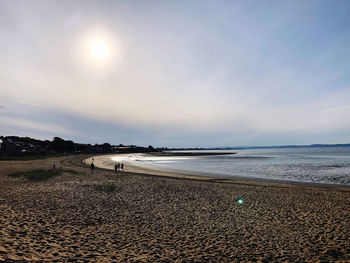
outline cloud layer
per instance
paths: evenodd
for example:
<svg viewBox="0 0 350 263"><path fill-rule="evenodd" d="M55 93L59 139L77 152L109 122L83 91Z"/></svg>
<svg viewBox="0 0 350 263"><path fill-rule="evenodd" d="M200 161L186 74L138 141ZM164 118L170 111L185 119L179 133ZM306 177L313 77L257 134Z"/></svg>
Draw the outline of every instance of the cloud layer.
<svg viewBox="0 0 350 263"><path fill-rule="evenodd" d="M77 121L69 123L61 116L69 116L102 128L90 139L114 141L119 138L138 143L145 141L168 145L223 145L298 143L313 142L319 138L323 142L345 142L350 140L344 134L350 131L350 122L345 118L349 116L350 82L348 73L350 64L348 48L350 38L348 13L350 6L346 1L338 1L333 4L317 1L281 1L276 4L269 1L239 1L214 3L210 1L172 2L147 2L74 1L38 1L34 4L21 1L2 1L0 15L0 43L1 47L0 78L0 119L8 128L0 130L2 134L11 127L17 127L19 132L29 128L50 135L61 134L83 140L87 137L84 127ZM88 52L89 42L101 39L105 40L111 48L111 55L107 60L99 61L92 59ZM50 112L50 116L43 117L45 111ZM110 132L101 132L107 126Z"/></svg>

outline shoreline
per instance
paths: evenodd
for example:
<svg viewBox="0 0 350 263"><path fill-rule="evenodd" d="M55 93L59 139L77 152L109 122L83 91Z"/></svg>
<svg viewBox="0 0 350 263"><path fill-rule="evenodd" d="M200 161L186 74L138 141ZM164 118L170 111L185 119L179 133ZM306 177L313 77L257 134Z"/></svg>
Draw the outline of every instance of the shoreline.
<svg viewBox="0 0 350 263"><path fill-rule="evenodd" d="M313 187L302 185L267 183L248 181L235 181L231 183L209 179L173 177L127 172L116 174L112 171L97 167L92 174L90 168L82 162L92 155L60 157L33 161L6 161L0 163L0 223L0 261L9 262L92 262L295 262L350 262L350 190L336 187ZM32 182L22 178L9 177L5 174L20 171L38 169L51 169L54 161L58 169L62 168L65 174L43 181Z"/></svg>
<svg viewBox="0 0 350 263"><path fill-rule="evenodd" d="M210 174L197 173L185 172L179 172L167 170L158 170L142 166L133 165L131 161L122 161L126 164L124 170L129 173L144 174L151 176L155 176L191 180L196 180L210 182L224 183L231 184L254 185L282 187L295 187L312 188L335 189L343 191L350 191L350 185L332 184L327 184L307 182L289 181L278 180L262 178L252 178L233 176L229 178L227 177L214 176ZM105 155L100 155L92 156L81 161L84 165L89 166L94 158L94 163L96 168L105 169L110 171L114 171L114 164L117 163L109 158L113 156L118 156L118 154L109 154ZM127 156L133 154L124 154Z"/></svg>

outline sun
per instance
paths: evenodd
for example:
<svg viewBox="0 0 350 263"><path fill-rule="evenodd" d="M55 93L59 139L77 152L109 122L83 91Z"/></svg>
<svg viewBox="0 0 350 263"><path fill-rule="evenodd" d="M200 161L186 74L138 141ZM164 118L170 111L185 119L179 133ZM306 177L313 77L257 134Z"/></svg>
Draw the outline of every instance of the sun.
<svg viewBox="0 0 350 263"><path fill-rule="evenodd" d="M95 41L90 44L90 52L92 56L98 59L103 59L107 57L109 52L109 49L107 45L104 41Z"/></svg>

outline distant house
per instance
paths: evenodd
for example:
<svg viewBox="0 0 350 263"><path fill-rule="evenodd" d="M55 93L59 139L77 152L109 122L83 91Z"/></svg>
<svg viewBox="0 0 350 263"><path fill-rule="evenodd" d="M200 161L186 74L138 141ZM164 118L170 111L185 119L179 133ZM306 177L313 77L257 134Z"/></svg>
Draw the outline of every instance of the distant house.
<svg viewBox="0 0 350 263"><path fill-rule="evenodd" d="M4 152L3 153L4 149L4 143L2 139L0 139L0 158L3 156Z"/></svg>
<svg viewBox="0 0 350 263"><path fill-rule="evenodd" d="M15 153L16 149L16 147L14 143L13 144L13 140L5 137L4 136L1 140L0 147L0 155L1 157L6 156L10 154Z"/></svg>

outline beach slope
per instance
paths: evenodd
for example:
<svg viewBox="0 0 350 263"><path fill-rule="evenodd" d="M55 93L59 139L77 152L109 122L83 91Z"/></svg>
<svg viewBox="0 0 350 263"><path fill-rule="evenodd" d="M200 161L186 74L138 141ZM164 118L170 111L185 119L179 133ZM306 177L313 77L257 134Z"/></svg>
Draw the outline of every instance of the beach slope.
<svg viewBox="0 0 350 263"><path fill-rule="evenodd" d="M338 261L350 262L350 195L349 188L331 187L320 187L244 181L226 183L213 180L202 180L155 176L128 172L116 174L112 171L97 169L91 174L89 167L81 162L89 156L70 156L43 160L27 161L0 161L0 261L12 262L19 261L35 261L62 262L66 261L87 262L239 262L317 261L330 262ZM61 175L44 181L29 181L23 178L8 177L7 174L17 171L42 168L50 169L54 161L59 169L68 170ZM242 205L237 201L243 199Z"/></svg>

